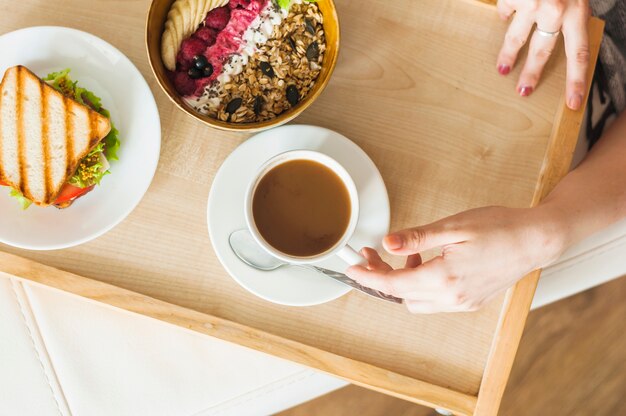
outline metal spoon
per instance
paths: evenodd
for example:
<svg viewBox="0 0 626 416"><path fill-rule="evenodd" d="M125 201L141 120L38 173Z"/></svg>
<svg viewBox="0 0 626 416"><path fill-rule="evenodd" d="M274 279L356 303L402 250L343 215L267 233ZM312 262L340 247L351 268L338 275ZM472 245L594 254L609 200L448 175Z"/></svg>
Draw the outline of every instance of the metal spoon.
<svg viewBox="0 0 626 416"><path fill-rule="evenodd" d="M248 230L245 229L232 232L229 238L230 247L239 259L249 266L262 271L270 271L287 266L291 266L300 267L316 271L369 295L376 298L396 303L403 303L403 300L370 288L364 287L344 274L312 265L299 265L286 263L272 256L264 251L256 242Z"/></svg>

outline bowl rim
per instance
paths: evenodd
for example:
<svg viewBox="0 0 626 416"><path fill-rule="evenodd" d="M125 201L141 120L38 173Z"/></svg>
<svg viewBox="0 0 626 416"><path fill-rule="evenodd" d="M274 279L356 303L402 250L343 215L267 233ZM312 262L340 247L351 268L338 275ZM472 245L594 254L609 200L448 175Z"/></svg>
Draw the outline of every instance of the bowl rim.
<svg viewBox="0 0 626 416"><path fill-rule="evenodd" d="M298 106L283 113L272 119L266 120L260 122L244 123L236 123L224 122L220 120L203 115L193 110L190 106L182 104L168 92L163 82L157 73L156 66L159 62L154 62L148 41L149 35L150 23L154 16L156 0L152 0L146 17L145 25L144 42L149 64L152 72L159 86L168 98L177 107L190 117L203 123L208 126L219 130L233 132L257 132L280 126L293 120L311 106L317 99L325 89L330 81L336 67L340 51L341 39L341 35L339 18L334 0L321 0L329 3L336 25L336 52L330 61L328 69L328 76L326 82L322 83L320 87L308 95L300 102ZM183 97L178 97L181 101Z"/></svg>

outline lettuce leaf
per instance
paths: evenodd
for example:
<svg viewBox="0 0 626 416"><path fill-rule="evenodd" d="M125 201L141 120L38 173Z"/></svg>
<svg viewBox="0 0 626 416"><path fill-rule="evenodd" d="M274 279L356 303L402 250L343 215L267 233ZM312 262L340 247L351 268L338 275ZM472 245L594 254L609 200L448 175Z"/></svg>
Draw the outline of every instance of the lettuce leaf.
<svg viewBox="0 0 626 416"><path fill-rule="evenodd" d="M22 209L22 210L26 210L32 203L32 201L31 201L25 197L24 196L21 192L15 189L11 189L9 195L12 197L16 198L20 205Z"/></svg>
<svg viewBox="0 0 626 416"><path fill-rule="evenodd" d="M119 132L116 128L113 122L111 120L111 130L107 136L102 140L105 144L105 148L104 152L107 159L110 160L119 160L117 154L121 143L119 139ZM102 108L101 114L110 119L110 114L108 110Z"/></svg>
<svg viewBox="0 0 626 416"><path fill-rule="evenodd" d="M288 11L289 10L293 0L276 0L276 3L283 9ZM317 0L304 0L305 3L313 3L319 1Z"/></svg>
<svg viewBox="0 0 626 416"><path fill-rule="evenodd" d="M99 183L103 176L110 173L108 169L100 173L102 166L93 155L97 148L99 153L104 153L107 160L119 160L117 155L120 145L119 132L111 121L111 130L108 134L94 150L83 159L83 162L88 162L82 172L77 171L75 175L69 181L73 186L86 187ZM72 98L80 103L90 107L104 116L110 119L110 112L102 106L101 99L92 92L78 85L78 82L72 81L69 75L71 69L65 69L61 71L48 74L44 79L52 86L63 94ZM81 178L90 177L89 173L93 174L93 178L88 180ZM81 172L86 174L81 176Z"/></svg>
<svg viewBox="0 0 626 416"><path fill-rule="evenodd" d="M99 184L103 177L111 172L103 166L101 155L104 151L105 143L100 142L80 163L75 173L68 181L71 185L82 188L88 187L95 184Z"/></svg>

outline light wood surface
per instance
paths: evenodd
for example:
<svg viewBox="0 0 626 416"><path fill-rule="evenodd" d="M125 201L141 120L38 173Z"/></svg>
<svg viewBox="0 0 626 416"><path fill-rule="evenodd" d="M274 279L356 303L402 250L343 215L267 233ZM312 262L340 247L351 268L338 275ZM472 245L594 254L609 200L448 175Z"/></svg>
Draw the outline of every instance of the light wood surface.
<svg viewBox="0 0 626 416"><path fill-rule="evenodd" d="M499 416L572 415L614 416L626 414L626 403L623 399L624 386L626 386L626 333L623 329L626 312L626 277L618 279L530 313L510 379L502 401ZM348 415L371 416L437 416L433 410L354 386L350 386L281 413L275 416L303 416L318 415L333 416Z"/></svg>
<svg viewBox="0 0 626 416"><path fill-rule="evenodd" d="M325 353L329 362L299 356L295 348L288 358L324 369L337 356L345 378L370 380L351 364L358 362L383 377L370 387L419 402L438 404L440 387L449 395L441 407L455 408L460 415L472 412L488 361L495 372L483 381L504 384L534 288L531 279L510 295L511 304L504 304L502 297L477 313L411 317L401 306L385 305L354 292L330 304L309 308L290 308L269 304L245 292L225 273L213 252L206 230L206 198L219 163L247 136L212 130L177 110L158 87L150 71L144 47L143 31L148 0L94 1L86 9L80 0L68 0L51 7L41 0L1 1L0 33L31 25L64 25L92 32L122 50L141 70L154 92L162 118L163 140L161 159L153 184L141 204L126 221L98 240L65 251L34 253L3 247L6 251L175 304L239 325L241 338L254 327L284 339ZM391 200L393 229L426 223L461 210L486 205L530 206L536 199L537 192L561 173L548 168L554 163L569 164L569 155L552 152L557 124L567 126L558 136L567 149L574 142L582 113L564 110L562 95L564 83L564 59L562 47L557 50L536 93L524 100L513 91L519 68L506 78L495 72L495 58L506 27L491 6L469 2L424 0L416 8L411 0L386 1L380 0L357 1L337 0L342 36L339 64L325 93L296 121L329 127L353 139L372 157L385 179ZM210 333L221 338L239 339L220 325ZM403 377L384 380L383 374L399 374ZM501 310L511 313L505 320L500 320ZM600 35L592 32L595 47ZM252 347L264 350L263 344L255 343Z"/></svg>

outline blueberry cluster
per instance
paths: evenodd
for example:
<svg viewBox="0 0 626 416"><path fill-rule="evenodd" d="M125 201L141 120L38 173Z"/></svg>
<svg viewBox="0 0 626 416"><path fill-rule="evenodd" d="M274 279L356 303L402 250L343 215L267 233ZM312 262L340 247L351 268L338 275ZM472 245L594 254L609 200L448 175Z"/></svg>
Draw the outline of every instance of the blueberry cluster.
<svg viewBox="0 0 626 416"><path fill-rule="evenodd" d="M193 63L192 67L188 70L188 74L190 78L195 79L210 77L213 73L214 70L212 65L208 62L207 58L203 55L196 55L193 59Z"/></svg>

